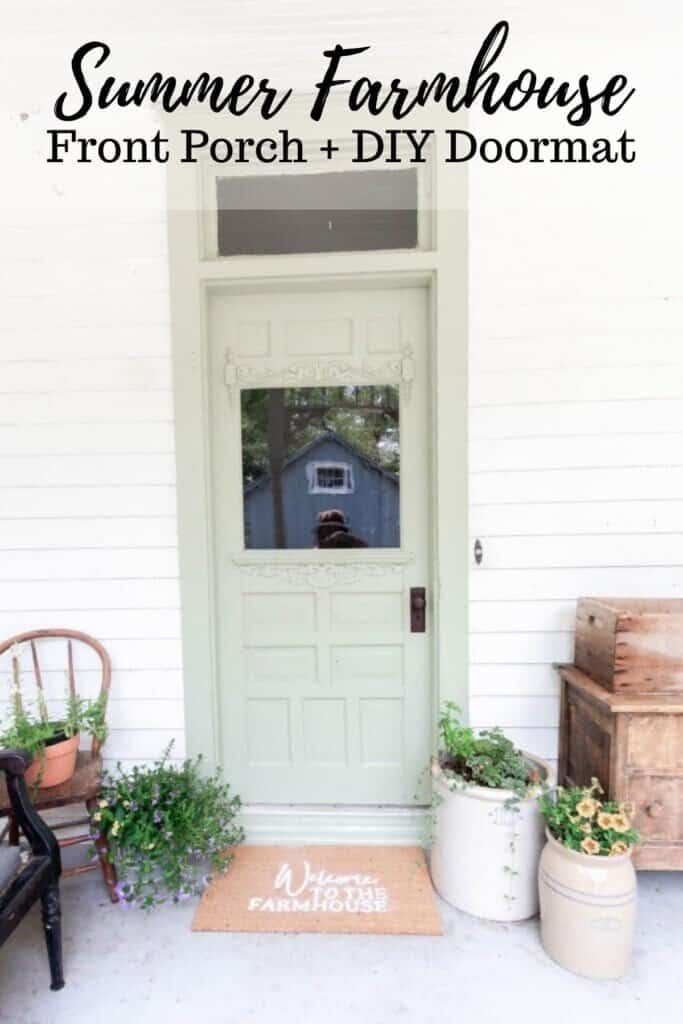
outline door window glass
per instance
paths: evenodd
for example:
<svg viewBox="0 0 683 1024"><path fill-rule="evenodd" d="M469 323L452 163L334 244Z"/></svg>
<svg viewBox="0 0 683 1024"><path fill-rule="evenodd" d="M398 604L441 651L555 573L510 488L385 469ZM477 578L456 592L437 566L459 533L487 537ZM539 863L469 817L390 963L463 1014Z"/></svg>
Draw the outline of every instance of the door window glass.
<svg viewBox="0 0 683 1024"><path fill-rule="evenodd" d="M281 388L242 390L241 399L242 461L245 547L262 549L379 547L392 548L400 547L400 462L399 389L395 386L349 386L339 387Z"/></svg>

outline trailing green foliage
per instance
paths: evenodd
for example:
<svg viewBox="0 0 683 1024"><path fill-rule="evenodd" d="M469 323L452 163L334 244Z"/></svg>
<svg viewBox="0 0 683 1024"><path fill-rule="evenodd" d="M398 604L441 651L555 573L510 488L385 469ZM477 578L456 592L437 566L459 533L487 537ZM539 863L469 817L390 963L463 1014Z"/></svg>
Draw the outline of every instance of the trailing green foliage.
<svg viewBox="0 0 683 1024"><path fill-rule="evenodd" d="M438 720L439 730L443 746L440 756L440 766L446 773L460 778L466 782L490 788L511 790L521 798L526 796L530 786L540 783L541 779L537 768L528 762L523 753L497 728L476 733L469 727L462 725L460 719L461 709L454 702L445 702Z"/></svg>
<svg viewBox="0 0 683 1024"><path fill-rule="evenodd" d="M231 849L244 839L243 829L234 822L241 805L238 796L232 795L219 770L209 777L201 774L202 758L186 759L180 766L170 761L171 744L151 767L136 767L125 773L119 763L116 776L105 775L98 805L91 813L91 832L95 837L99 832L106 837L119 875L118 893L122 903L148 909L169 900L176 903L200 893L211 878L207 871L226 872L232 857Z"/></svg>
<svg viewBox="0 0 683 1024"><path fill-rule="evenodd" d="M598 780L593 778L589 787L558 788L553 792L542 796L539 800L540 809L552 836L570 850L589 855L612 856L624 854L639 841L639 833L632 827L631 818L635 809L633 804L599 800L599 796L603 791Z"/></svg>

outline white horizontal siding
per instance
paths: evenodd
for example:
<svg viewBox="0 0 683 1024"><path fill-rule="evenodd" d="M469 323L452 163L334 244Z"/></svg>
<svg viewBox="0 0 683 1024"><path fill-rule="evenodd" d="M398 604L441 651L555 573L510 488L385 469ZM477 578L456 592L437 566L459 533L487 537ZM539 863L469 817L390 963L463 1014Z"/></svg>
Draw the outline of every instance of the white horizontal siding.
<svg viewBox="0 0 683 1024"><path fill-rule="evenodd" d="M547 535L538 537L523 536L491 537L480 535L485 554L485 571L499 569L607 567L645 566L679 568L683 567L683 533L661 533L653 532L646 534L613 533L573 535L566 536L559 532L554 536Z"/></svg>
<svg viewBox="0 0 683 1024"><path fill-rule="evenodd" d="M158 514L145 517L118 517L113 516L85 518L81 516L59 518L39 518L27 517L5 520L0 538L0 550L18 548L44 548L115 547L153 546L172 547L177 544L177 529L175 518L170 515L164 518Z"/></svg>
<svg viewBox="0 0 683 1024"><path fill-rule="evenodd" d="M549 437L499 438L471 442L470 455L478 473L526 471L551 468L560 464L567 469L582 469L612 467L668 467L677 465L683 443L683 432L641 435L637 434L590 435L567 437Z"/></svg>
<svg viewBox="0 0 683 1024"><path fill-rule="evenodd" d="M6 580L33 580L90 579L177 578L177 553L175 548L133 548L101 548L64 550L54 549L41 549L6 551L2 559L2 578Z"/></svg>
<svg viewBox="0 0 683 1024"><path fill-rule="evenodd" d="M489 665L483 664L471 665L469 678L471 699L481 696L508 697L515 699L522 697L536 697L557 696L559 692L559 681L557 673L549 662L536 665L523 664Z"/></svg>
<svg viewBox="0 0 683 1024"><path fill-rule="evenodd" d="M93 516L98 517L175 516L175 488L171 486L74 486L56 486L47 488L38 483L34 486L22 488L12 487L0 487L0 518L53 518Z"/></svg>
<svg viewBox="0 0 683 1024"><path fill-rule="evenodd" d="M106 646L115 669L119 671L147 671L158 672L182 669L181 643L179 637L169 638L144 637L146 638L110 637L103 634L98 637ZM66 669L66 654L61 646L48 644L41 648L40 659L41 669L64 673ZM74 644L74 664L77 672L94 670L100 665L96 653ZM69 626L70 622L63 621L63 613L57 613L57 626ZM30 669L30 654L26 653L24 666L27 673ZM9 664L4 660L3 669L6 677L9 673ZM46 624L42 614L37 626ZM112 698L116 696L116 690L112 683Z"/></svg>
<svg viewBox="0 0 683 1024"><path fill-rule="evenodd" d="M487 439L538 438L553 438L590 436L597 437L611 434L645 436L656 434L679 433L683 422L683 400L666 398L612 402L598 401L572 401L556 403L547 395L544 401L526 405L506 403L493 406L471 407L469 415L470 438L474 441ZM536 345L539 359L546 358L545 347L537 340Z"/></svg>
<svg viewBox="0 0 683 1024"><path fill-rule="evenodd" d="M180 609L131 609L127 608L117 609L99 609L93 610L71 609L66 610L70 624L75 628L87 633L105 635L110 638L138 639L143 640L149 637L161 639L175 639L179 635L180 625ZM23 632L35 627L36 610L22 611L13 608L10 612L0 612L0 634L5 636L16 630ZM61 616L63 622L66 613L62 611Z"/></svg>
<svg viewBox="0 0 683 1024"><path fill-rule="evenodd" d="M183 697L182 674L181 669L128 669L118 668L117 673L116 686L112 693L110 704L125 707L145 701L150 709L156 701L168 701L182 704ZM41 664L42 679L47 698L51 701L58 701L63 697L66 681L64 664L59 667L47 668ZM99 693L101 674L95 667L78 670L78 691L91 700ZM128 727L134 727L137 721L130 717L126 720ZM5 706L4 693L1 705Z"/></svg>
<svg viewBox="0 0 683 1024"><path fill-rule="evenodd" d="M589 496L583 501L534 503L512 506L508 504L470 506L470 524L472 532L480 536L495 538L502 537L592 535L610 534L616 531L627 534L676 533L683 521L683 501L672 499L642 499L630 501L594 501Z"/></svg>
<svg viewBox="0 0 683 1024"><path fill-rule="evenodd" d="M645 493L656 499L683 499L683 468L679 465L663 467L638 466L613 468L608 465L591 469L559 468L547 467L541 470L479 473L472 464L470 482L471 500L475 503L521 503L543 501L601 500L638 500Z"/></svg>
<svg viewBox="0 0 683 1024"><path fill-rule="evenodd" d="M679 364L648 364L647 373L643 373L643 366L623 366L616 373L614 367L572 367L547 369L534 369L527 367L517 370L506 369L494 372L477 374L471 377L471 396L473 405L492 406L502 404L546 402L551 395L556 402L597 401L617 401L658 398L675 399L683 397L683 375ZM539 342L539 354L552 342L550 332L546 327ZM561 316L562 312L558 310L556 315Z"/></svg>
<svg viewBox="0 0 683 1024"><path fill-rule="evenodd" d="M111 358L93 359L83 358L18 361L5 361L0 379L0 393L81 392L138 391L169 390L171 386L171 369L168 359L141 357L126 359ZM43 307L32 299L26 299L18 324L30 317L37 317L49 320L55 315L61 315L49 303ZM105 319L109 324L118 305L126 308L126 296L122 292L111 311L106 314ZM106 412L107 398L100 398L100 415ZM88 314L81 311L86 323ZM132 317L134 313L128 309L128 315Z"/></svg>
<svg viewBox="0 0 683 1024"><path fill-rule="evenodd" d="M135 587L130 589L120 580L67 579L41 580L38 588L33 580L17 581L0 581L0 607L5 611L17 610L46 613L51 610L61 613L68 610L96 608L104 610L112 608L143 609L180 608L179 584L177 579L143 579L137 576Z"/></svg>
<svg viewBox="0 0 683 1024"><path fill-rule="evenodd" d="M587 370L646 366L653 364L683 366L683 357L678 330L628 329L607 333L582 332L582 337L577 345L576 331L570 328L558 330L558 325L554 325L552 330L553 344L546 347L541 364L539 360L538 343L526 337L516 338L496 338L494 343L472 353L471 368L478 373L501 373L506 371L572 369Z"/></svg>
<svg viewBox="0 0 683 1024"><path fill-rule="evenodd" d="M83 325L74 325L68 328L58 326L49 332L33 327L0 327L0 363L23 362L60 359L108 359L113 351L128 358L162 358L168 355L168 325L147 325L143 332L138 326L122 326L115 328L101 324L97 326ZM33 273L43 270L36 280L44 279L47 269L32 266ZM71 270L82 269L72 263Z"/></svg>
<svg viewBox="0 0 683 1024"><path fill-rule="evenodd" d="M573 638L570 632L537 632L511 631L513 632L472 633L470 637L470 660L472 664L544 664L572 661L573 649Z"/></svg>
<svg viewBox="0 0 683 1024"><path fill-rule="evenodd" d="M172 391L122 391L108 390L104 400L100 393L80 392L62 392L54 389L40 394L39 399L33 393L3 394L0 404L0 423L12 425L18 422L28 424L47 423L52 424L97 423L103 412L103 402L106 401L106 422L123 422L168 421L173 419Z"/></svg>
<svg viewBox="0 0 683 1024"><path fill-rule="evenodd" d="M138 454L134 452L115 454L104 452L96 455L62 454L59 458L40 455L32 455L0 457L0 479L4 480L7 486L38 486L42 487L126 485L173 485L175 478L175 464L173 455L166 453Z"/></svg>
<svg viewBox="0 0 683 1024"><path fill-rule="evenodd" d="M153 699L128 698L124 699L112 699L108 704L107 719L111 735L122 731L131 732L141 730L150 731L174 729L183 730L183 701L158 696ZM64 717L67 700L63 697L47 701L48 712L51 719L58 720ZM8 707L7 703L0 703L0 714L4 714Z"/></svg>
<svg viewBox="0 0 683 1024"><path fill-rule="evenodd" d="M604 567L600 566L574 569L474 569L470 576L470 602L508 600L514 601L575 599L583 594L643 597L653 596L680 597L683 593L683 582L680 571L669 567ZM558 550L562 544L558 539Z"/></svg>
<svg viewBox="0 0 683 1024"><path fill-rule="evenodd" d="M28 455L32 457L58 454L69 455L135 453L169 454L173 452L174 447L172 422L145 422L140 423L91 423L85 431L81 423L9 425L0 424L0 446L5 456L19 456Z"/></svg>
<svg viewBox="0 0 683 1024"><path fill-rule="evenodd" d="M503 725L526 748L554 759L557 750L558 680L552 662L572 659L576 599L583 595L683 597L683 296L680 239L670 212L675 207L680 140L670 143L665 117L653 122L653 106L641 96L630 108L627 130L646 146L631 169L559 168L538 175L531 167L474 169L470 179L469 510L470 542L482 541L483 562L470 561L470 717L475 726ZM639 42L632 14L624 12L621 67L633 67L652 82L660 73L655 52ZM509 134L540 134L512 118ZM592 16L581 3L574 12L585 26Z"/></svg>
<svg viewBox="0 0 683 1024"><path fill-rule="evenodd" d="M82 211L68 169L58 177L67 194L59 211L1 210L4 248L0 284L0 637L37 627L70 627L98 636L111 654L113 669L106 762L112 768L119 759L128 765L156 758L173 739L175 758L184 756L184 718L178 569L164 169L148 172L144 209L126 208L129 177L124 173L108 191L106 202ZM49 644L40 653L45 683L55 714L61 708L65 683L65 651L59 644ZM88 696L96 694L100 678L94 658L76 649L77 681ZM0 663L0 712L6 696L9 665Z"/></svg>

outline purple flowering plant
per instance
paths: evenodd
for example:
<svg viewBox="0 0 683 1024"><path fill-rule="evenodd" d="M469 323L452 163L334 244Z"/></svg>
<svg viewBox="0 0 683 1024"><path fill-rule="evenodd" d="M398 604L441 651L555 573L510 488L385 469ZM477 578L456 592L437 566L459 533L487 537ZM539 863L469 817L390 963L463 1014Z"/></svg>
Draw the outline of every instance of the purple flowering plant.
<svg viewBox="0 0 683 1024"><path fill-rule="evenodd" d="M213 774L203 773L201 756L178 763L171 760L172 744L168 745L160 759L146 767L136 766L125 772L120 763L115 774L105 773L97 805L90 812L91 833L105 835L119 876L118 895L124 906L137 906L148 909L167 901L178 903L201 893L214 873L225 873L232 858L232 848L243 840L244 832L235 821L241 805L238 795L232 795L218 768Z"/></svg>

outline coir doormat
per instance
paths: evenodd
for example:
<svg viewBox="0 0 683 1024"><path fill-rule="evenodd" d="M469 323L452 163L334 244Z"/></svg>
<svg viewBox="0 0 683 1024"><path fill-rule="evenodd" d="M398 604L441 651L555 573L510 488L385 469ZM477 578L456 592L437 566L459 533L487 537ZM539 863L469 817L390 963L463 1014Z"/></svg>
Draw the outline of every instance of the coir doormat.
<svg viewBox="0 0 683 1024"><path fill-rule="evenodd" d="M423 851L418 847L318 846L300 847L278 846L243 846L236 850L234 860L226 874L213 880L203 896L193 922L194 931L279 932L440 935L442 928Z"/></svg>

